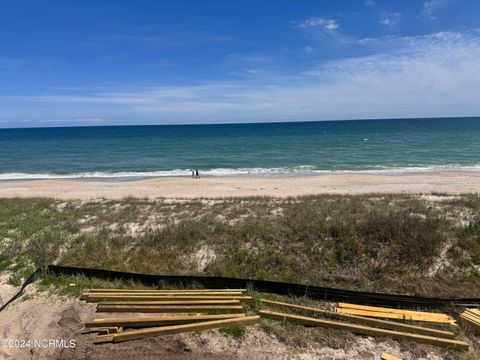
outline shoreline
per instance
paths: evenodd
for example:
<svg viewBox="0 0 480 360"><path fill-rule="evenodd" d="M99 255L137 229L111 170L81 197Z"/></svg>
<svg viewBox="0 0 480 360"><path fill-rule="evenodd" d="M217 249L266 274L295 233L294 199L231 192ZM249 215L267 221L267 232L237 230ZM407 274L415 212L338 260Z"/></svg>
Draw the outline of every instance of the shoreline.
<svg viewBox="0 0 480 360"><path fill-rule="evenodd" d="M104 178L100 179L58 179L12 180L0 181L0 198L25 197L50 197L67 200L74 199L86 200L99 198L120 199L127 197L150 198L212 198L262 196L281 197L326 194L402 193L430 193L434 192L450 194L471 193L480 193L480 172L429 172L427 173L382 174L355 174L351 173L271 177L247 176L204 177L200 179L193 179L189 177L162 177L121 181L113 181Z"/></svg>
<svg viewBox="0 0 480 360"><path fill-rule="evenodd" d="M311 170L298 170L283 168L237 168L200 170L200 175L204 178L250 178L291 178L333 175L375 175L394 176L424 174L453 173L462 174L480 174L480 164L477 165L444 167L440 166L430 167L405 167L373 169ZM173 170L162 170L146 172L127 171L111 172L94 171L90 172L68 173L26 173L20 172L0 173L0 182L46 180L76 180L109 181L114 182L143 180L161 178L187 178L191 177L191 170L184 170L177 169Z"/></svg>

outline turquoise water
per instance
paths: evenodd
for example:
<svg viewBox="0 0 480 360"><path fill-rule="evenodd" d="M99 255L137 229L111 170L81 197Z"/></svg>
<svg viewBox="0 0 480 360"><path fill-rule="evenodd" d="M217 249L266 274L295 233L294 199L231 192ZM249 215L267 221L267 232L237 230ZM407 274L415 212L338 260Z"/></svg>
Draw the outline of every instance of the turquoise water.
<svg viewBox="0 0 480 360"><path fill-rule="evenodd" d="M480 118L451 118L447 119L419 119L250 124L219 125L147 126L10 129L0 129L0 179L72 177L121 177L189 175L189 169L198 168L203 175L253 175L268 176L322 173L336 171L360 171L393 173L413 171L451 170L470 171L480 171Z"/></svg>

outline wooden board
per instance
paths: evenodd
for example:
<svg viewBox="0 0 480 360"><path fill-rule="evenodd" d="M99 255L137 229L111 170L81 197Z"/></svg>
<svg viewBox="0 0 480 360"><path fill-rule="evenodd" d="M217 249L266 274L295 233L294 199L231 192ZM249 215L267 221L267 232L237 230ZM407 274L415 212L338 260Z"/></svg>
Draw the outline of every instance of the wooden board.
<svg viewBox="0 0 480 360"><path fill-rule="evenodd" d="M195 293L189 292L184 292L178 291L180 292L173 292L166 294L172 296L187 296L191 295L202 296L202 295L209 296L213 296L217 295L224 296L242 296L242 292L193 292ZM109 296L113 293L102 293L98 292L96 293L89 292L85 292L81 294L80 299L85 300L92 296ZM141 293L143 294L137 293L138 294L132 293L125 293L117 292L114 294L126 296L134 295L153 296L157 296L162 294L160 293Z"/></svg>
<svg viewBox="0 0 480 360"><path fill-rule="evenodd" d="M116 305L133 305L144 306L167 305L233 305L240 304L240 300L193 300L171 301L137 301L116 301L100 302L99 304L107 306Z"/></svg>
<svg viewBox="0 0 480 360"><path fill-rule="evenodd" d="M391 337L397 339L405 339L423 343L445 347L451 347L463 350L468 350L469 345L465 342L457 340L433 337L417 334L396 331L364 326L350 323L346 323L326 320L281 313L273 312L265 310L260 310L260 316L266 318L284 321L288 321L308 326L314 326L344 330L353 332L354 333L369 336L376 336Z"/></svg>
<svg viewBox="0 0 480 360"><path fill-rule="evenodd" d="M401 360L401 359L387 353L383 353L381 357L382 360Z"/></svg>
<svg viewBox="0 0 480 360"><path fill-rule="evenodd" d="M474 322L480 324L480 318L474 315L469 312L465 311L459 316L468 318Z"/></svg>
<svg viewBox="0 0 480 360"><path fill-rule="evenodd" d="M211 305L179 306L169 305L159 306L161 305L151 306L140 306L116 305L108 306L99 304L97 307L97 312L134 312L157 313L189 313L204 312L213 311L236 312L242 311L244 310L242 306L232 305L219 306Z"/></svg>
<svg viewBox="0 0 480 360"><path fill-rule="evenodd" d="M153 290L147 289L103 289L99 288L97 289L90 289L86 292L113 292L111 293L120 292L127 292L150 293L163 293L180 292L178 291L185 292L212 292L210 291L219 292L244 292L248 290L244 289L170 289L166 290L158 289L151 289Z"/></svg>
<svg viewBox="0 0 480 360"><path fill-rule="evenodd" d="M96 319L85 323L85 328L114 327L144 327L153 326L174 325L198 322L244 317L247 316L243 313L239 314L217 314L213 315L177 316L143 317L127 318L118 318Z"/></svg>
<svg viewBox="0 0 480 360"><path fill-rule="evenodd" d="M101 296L93 295L89 295L84 299L88 302L116 301L125 301L137 300L141 301L180 300L233 300L248 301L252 300L252 296L225 296L219 295L215 296L206 295L202 296L194 295L148 295L147 296L141 295L99 295Z"/></svg>
<svg viewBox="0 0 480 360"><path fill-rule="evenodd" d="M476 309L466 309L461 315L469 318L480 325L480 311Z"/></svg>
<svg viewBox="0 0 480 360"><path fill-rule="evenodd" d="M428 316L424 316L420 314L416 315L406 314L386 313L382 312L376 312L364 310L351 309L343 308L336 308L335 311L339 313L346 314L380 318L391 319L404 320L413 321L428 322L433 323L448 324L456 327L456 323L454 319L450 320L432 318Z"/></svg>
<svg viewBox="0 0 480 360"><path fill-rule="evenodd" d="M477 331L480 331L480 325L466 318L463 317L461 318L463 323L468 325L474 328L476 332Z"/></svg>
<svg viewBox="0 0 480 360"><path fill-rule="evenodd" d="M343 303L339 303L338 306L340 308L345 308L361 310L372 311L384 313L391 313L405 315L419 316L437 319L443 319L449 321L455 320L452 317L446 314L442 313L436 313L428 312L397 309L380 307L360 305L355 304Z"/></svg>
<svg viewBox="0 0 480 360"><path fill-rule="evenodd" d="M454 333L452 332L440 330L424 327L388 321L353 315L344 314L316 308L303 306L281 302L262 299L259 300L265 304L276 305L301 310L334 316L357 323L370 326L393 330L415 333L430 336L446 338L454 338Z"/></svg>
<svg viewBox="0 0 480 360"><path fill-rule="evenodd" d="M250 316L246 317L202 322L191 324L168 326L145 329L126 331L117 334L98 336L96 342L118 342L136 339L140 339L150 337L173 334L189 332L208 329L225 327L237 325L248 325L257 323L261 320L259 316Z"/></svg>
<svg viewBox="0 0 480 360"><path fill-rule="evenodd" d="M475 309L467 309L467 310L463 312L460 316L461 321L466 324L472 326L476 331L480 331L480 312L476 311L471 311Z"/></svg>

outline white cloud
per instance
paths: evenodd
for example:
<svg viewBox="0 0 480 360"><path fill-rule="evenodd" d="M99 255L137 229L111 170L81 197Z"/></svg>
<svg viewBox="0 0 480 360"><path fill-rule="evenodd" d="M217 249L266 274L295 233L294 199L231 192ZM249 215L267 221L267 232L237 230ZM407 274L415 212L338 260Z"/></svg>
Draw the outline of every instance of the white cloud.
<svg viewBox="0 0 480 360"><path fill-rule="evenodd" d="M343 43L347 41L347 37L341 33L340 29L340 25L337 20L329 18L312 17L299 22L301 23L294 22L294 26L302 31L307 35L313 40L318 42L327 41L333 41L339 43Z"/></svg>
<svg viewBox="0 0 480 360"><path fill-rule="evenodd" d="M311 55L315 52L313 48L311 46L308 46L304 47L304 53L307 55Z"/></svg>
<svg viewBox="0 0 480 360"><path fill-rule="evenodd" d="M432 19L430 20L436 19L436 12L447 5L447 0L427 0L423 3L423 7L420 16L421 18Z"/></svg>
<svg viewBox="0 0 480 360"><path fill-rule="evenodd" d="M392 25L392 20L388 18L386 18L382 20L381 19L380 23L387 26Z"/></svg>
<svg viewBox="0 0 480 360"><path fill-rule="evenodd" d="M339 25L336 20L327 18L312 17L301 22L298 26L299 27L317 27L319 26L324 28L328 30L333 30L338 29Z"/></svg>
<svg viewBox="0 0 480 360"><path fill-rule="evenodd" d="M16 117L20 118L23 111L34 111L44 118L53 116L47 112L56 109L56 118L63 116L73 118L83 116L105 119L107 123L117 123L126 119L146 123L190 123L210 121L219 122L309 120L365 118L458 116L480 116L480 103L477 98L480 84L480 31L465 32L443 32L413 37L387 37L361 40L357 43L376 50L369 55L323 62L299 72L271 74L267 77L249 77L242 80L206 83L202 85L176 86L162 86L146 88L100 91L79 95L67 95L63 93L38 96L0 98L0 107L3 103L18 103Z"/></svg>
<svg viewBox="0 0 480 360"><path fill-rule="evenodd" d="M394 12L392 13L384 13L382 17L382 20L380 20L380 24L387 26L393 26L397 24L401 19L402 15L398 12Z"/></svg>

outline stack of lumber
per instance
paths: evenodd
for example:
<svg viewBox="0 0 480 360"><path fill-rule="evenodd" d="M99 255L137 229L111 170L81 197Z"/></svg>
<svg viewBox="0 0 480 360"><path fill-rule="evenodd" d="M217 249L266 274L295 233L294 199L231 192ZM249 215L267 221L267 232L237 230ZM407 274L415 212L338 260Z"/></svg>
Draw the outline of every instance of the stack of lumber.
<svg viewBox="0 0 480 360"><path fill-rule="evenodd" d="M476 331L480 331L480 310L478 309L466 309L460 316L461 320L465 323L473 327Z"/></svg>
<svg viewBox="0 0 480 360"><path fill-rule="evenodd" d="M436 329L428 327L412 325L399 322L376 319L368 317L337 312L317 308L261 299L262 303L268 306L277 306L287 308L291 310L308 312L330 317L338 318L341 321L301 316L289 313L283 313L266 310L260 310L260 316L264 318L291 322L305 326L331 328L350 331L356 334L371 336L390 337L396 339L405 339L422 343L446 347L453 347L462 350L468 350L469 345L466 342L454 339L455 336L453 332Z"/></svg>
<svg viewBox="0 0 480 360"><path fill-rule="evenodd" d="M213 289L191 290L135 290L113 289L92 289L82 293L81 300L97 303L97 312L124 313L135 313L140 316L125 318L98 318L85 324L85 328L97 329L96 343L107 342L118 342L155 336L171 334L238 325L247 325L259 322L260 316L246 316L243 303L252 299L244 295L245 289ZM176 313L184 315L166 316L141 316L141 313ZM207 314L212 312L216 314Z"/></svg>
<svg viewBox="0 0 480 360"><path fill-rule="evenodd" d="M398 309L387 308L381 307L360 305L347 303L339 303L335 310L338 313L368 317L400 320L407 321L414 321L434 323L451 325L452 326L457 326L455 319L446 314Z"/></svg>

